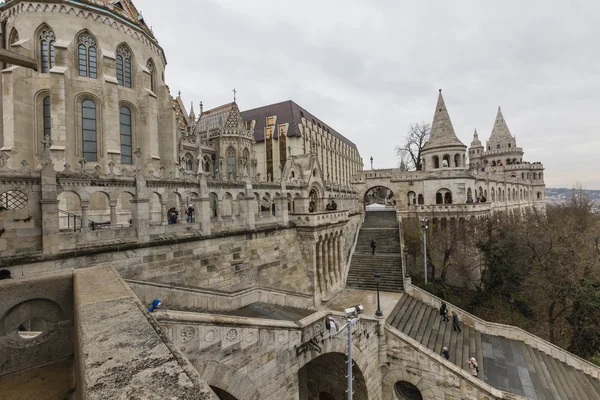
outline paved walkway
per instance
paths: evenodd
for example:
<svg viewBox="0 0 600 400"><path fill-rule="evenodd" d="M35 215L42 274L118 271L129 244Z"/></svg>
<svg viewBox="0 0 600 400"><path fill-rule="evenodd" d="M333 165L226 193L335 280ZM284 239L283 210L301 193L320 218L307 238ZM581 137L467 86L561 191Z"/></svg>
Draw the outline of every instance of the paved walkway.
<svg viewBox="0 0 600 400"><path fill-rule="evenodd" d="M344 309L355 305L362 304L365 309L364 315L370 317L374 317L377 307L377 300L376 291L353 289L345 289L336 295L326 303L321 306L321 309L329 309L337 311L343 311ZM383 314L387 317L391 313L398 301L402 297L402 293L384 292L380 292L380 301Z"/></svg>
<svg viewBox="0 0 600 400"><path fill-rule="evenodd" d="M0 379L0 399L23 400L54 400L67 398L70 387L70 381L73 369L73 360L69 359L64 361L49 364L42 367L32 369L16 374L5 376Z"/></svg>

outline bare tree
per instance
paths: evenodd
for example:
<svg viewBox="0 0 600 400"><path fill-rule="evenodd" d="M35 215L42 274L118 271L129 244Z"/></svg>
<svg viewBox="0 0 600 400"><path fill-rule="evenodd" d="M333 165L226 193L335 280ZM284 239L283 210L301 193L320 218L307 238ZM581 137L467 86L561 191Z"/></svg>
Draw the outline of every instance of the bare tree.
<svg viewBox="0 0 600 400"><path fill-rule="evenodd" d="M395 148L396 153L400 159L399 164L402 170L422 170L422 163L421 158L422 148L429 138L431 128L430 123L422 122L420 123L411 124L403 143Z"/></svg>

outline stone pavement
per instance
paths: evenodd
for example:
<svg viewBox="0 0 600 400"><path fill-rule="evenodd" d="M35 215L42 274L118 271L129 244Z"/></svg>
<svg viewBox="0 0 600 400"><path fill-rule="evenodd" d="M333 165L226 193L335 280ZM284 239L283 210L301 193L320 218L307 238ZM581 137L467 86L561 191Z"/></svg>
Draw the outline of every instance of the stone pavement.
<svg viewBox="0 0 600 400"><path fill-rule="evenodd" d="M363 305L365 309L364 316L373 317L375 314L377 307L377 300L376 291L352 289L345 289L336 295L326 303L321 306L321 309L329 309L337 311L342 311L346 308L359 304ZM402 293L384 292L380 292L380 298L381 308L384 315L386 317L390 314L399 300L403 295Z"/></svg>
<svg viewBox="0 0 600 400"><path fill-rule="evenodd" d="M51 400L67 398L68 392L71 388L71 377L73 373L73 359L70 358L66 360L49 364L12 375L4 376L0 378L0 399L25 400Z"/></svg>

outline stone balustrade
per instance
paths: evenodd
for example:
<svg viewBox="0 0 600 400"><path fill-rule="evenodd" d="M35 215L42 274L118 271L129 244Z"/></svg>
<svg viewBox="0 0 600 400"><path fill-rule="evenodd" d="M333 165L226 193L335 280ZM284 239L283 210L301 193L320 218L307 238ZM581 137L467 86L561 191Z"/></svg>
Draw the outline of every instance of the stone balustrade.
<svg viewBox="0 0 600 400"><path fill-rule="evenodd" d="M308 213L300 213L290 214L290 222L297 226L306 226L315 227L323 225L327 225L349 221L349 210L343 210L341 211L331 211Z"/></svg>

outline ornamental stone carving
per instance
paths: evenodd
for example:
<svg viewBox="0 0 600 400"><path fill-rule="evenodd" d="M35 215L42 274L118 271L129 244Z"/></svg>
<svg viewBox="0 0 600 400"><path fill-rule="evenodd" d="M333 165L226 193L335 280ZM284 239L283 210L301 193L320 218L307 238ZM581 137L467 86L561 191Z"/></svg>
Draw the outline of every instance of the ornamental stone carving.
<svg viewBox="0 0 600 400"><path fill-rule="evenodd" d="M194 337L196 332L194 328L190 326L183 328L180 334L181 338L181 342L185 344L186 343L190 342Z"/></svg>
<svg viewBox="0 0 600 400"><path fill-rule="evenodd" d="M225 339L231 342L232 342L236 341L238 337L238 333L236 329L230 329L226 334Z"/></svg>

